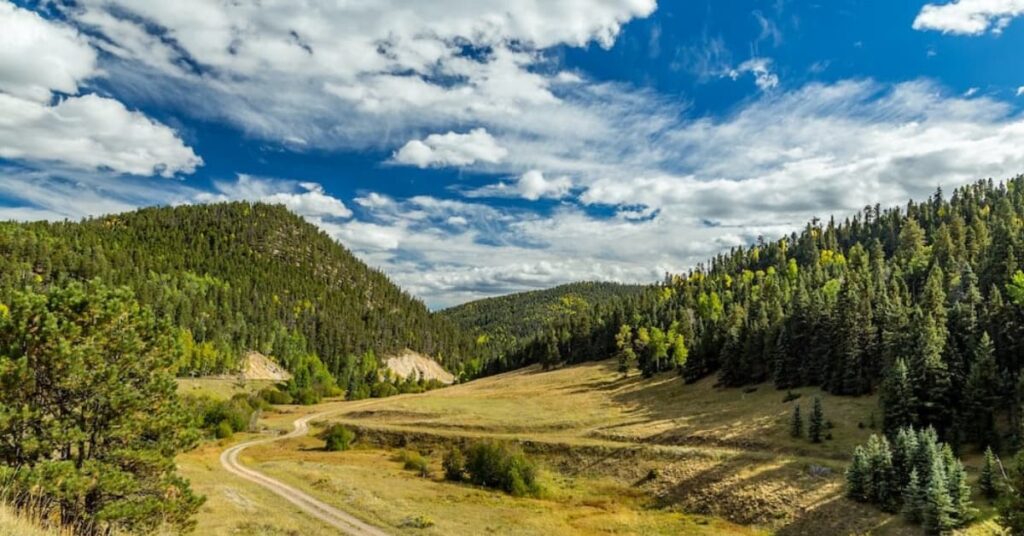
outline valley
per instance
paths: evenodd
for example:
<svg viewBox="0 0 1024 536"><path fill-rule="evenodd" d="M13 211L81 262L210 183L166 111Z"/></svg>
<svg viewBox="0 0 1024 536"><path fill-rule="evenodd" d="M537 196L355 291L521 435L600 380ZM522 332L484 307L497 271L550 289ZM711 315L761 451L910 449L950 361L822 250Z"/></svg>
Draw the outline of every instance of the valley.
<svg viewBox="0 0 1024 536"><path fill-rule="evenodd" d="M843 497L843 472L852 446L867 439L876 397L835 397L810 388L792 390L801 398L783 403L787 393L766 385L743 389L718 389L710 379L687 386L673 373L646 380L635 374L624 378L610 360L545 371L532 367L426 393L360 401L329 401L314 406L286 407L266 414L260 424L273 434L291 431L294 420L309 420L314 433L251 445L237 457L242 464L393 534L464 534L490 532L505 534L823 534L918 534L914 526ZM211 443L181 457L181 470L209 500L199 514L198 533L231 534L253 529L246 514L259 510L263 534L333 534L287 501L222 470L217 459L228 445L258 437L248 433L228 442ZM441 459L446 448L490 439L515 442L542 465L545 494L538 498L517 498L487 489L444 481ZM822 397L832 439L817 445L790 437L787 424L793 403L808 405L813 396ZM315 431L335 422L356 432L353 449L327 453ZM426 478L404 469L395 455L402 450L417 450L427 458L431 472ZM989 524L975 524L972 534L985 534Z"/></svg>

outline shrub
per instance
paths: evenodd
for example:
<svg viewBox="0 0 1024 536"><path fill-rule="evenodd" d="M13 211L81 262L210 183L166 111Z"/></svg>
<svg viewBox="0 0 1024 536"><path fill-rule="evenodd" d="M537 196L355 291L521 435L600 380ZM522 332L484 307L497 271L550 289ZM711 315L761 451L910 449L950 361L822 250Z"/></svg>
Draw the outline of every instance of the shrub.
<svg viewBox="0 0 1024 536"><path fill-rule="evenodd" d="M463 481L465 470L465 458L462 452L457 446L453 446L445 455L442 464L446 480L455 481Z"/></svg>
<svg viewBox="0 0 1024 536"><path fill-rule="evenodd" d="M425 477L429 476L429 465L427 459L418 452L404 450L399 453L399 458L403 463L404 469L416 471L421 476Z"/></svg>
<svg viewBox="0 0 1024 536"><path fill-rule="evenodd" d="M340 424L335 424L330 426L322 433L320 437L325 440L325 450L330 451L343 451L349 449L353 440L355 439L355 434L350 430Z"/></svg>
<svg viewBox="0 0 1024 536"><path fill-rule="evenodd" d="M272 387L268 387L259 392L259 397L270 404L277 405L291 404L294 401L289 393Z"/></svg>
<svg viewBox="0 0 1024 536"><path fill-rule="evenodd" d="M472 483L483 486L503 490L515 496L538 495L542 490L537 478L538 472L535 464L526 458L520 449L505 444L494 442L484 442L474 445L470 450L467 457L466 470Z"/></svg>
<svg viewBox="0 0 1024 536"><path fill-rule="evenodd" d="M218 439L222 439L229 438L233 435L234 431L230 423L226 420L220 422L217 426L215 430L215 437Z"/></svg>

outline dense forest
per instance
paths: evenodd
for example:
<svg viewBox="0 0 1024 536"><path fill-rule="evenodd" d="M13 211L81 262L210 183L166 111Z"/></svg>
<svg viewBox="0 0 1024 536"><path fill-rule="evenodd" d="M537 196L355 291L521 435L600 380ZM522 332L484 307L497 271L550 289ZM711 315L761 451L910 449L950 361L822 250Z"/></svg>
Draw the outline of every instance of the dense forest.
<svg viewBox="0 0 1024 536"><path fill-rule="evenodd" d="M576 316L593 316L597 310L606 308L624 298L638 295L647 287L607 282L577 282L542 290L525 292L478 300L446 309L437 313L473 335L485 370L502 370L508 368L504 360L505 356L514 355L525 345L550 329L553 325L566 322L568 318Z"/></svg>
<svg viewBox="0 0 1024 536"><path fill-rule="evenodd" d="M618 355L624 369L638 367L647 374L676 369L690 382L714 374L722 386L739 386L769 381L781 388L815 385L840 396L880 392L885 430L892 435L903 427L935 428L940 438L955 446L966 442L980 445L1021 444L1024 437L1024 275L1016 253L1023 250L1024 176L999 183L984 181L957 189L947 199L940 190L924 202L909 202L904 208L867 207L844 221L809 222L802 232L726 252L686 273L673 275L638 296L621 300L606 308L557 322L505 361L518 365L535 362L552 365Z"/></svg>
<svg viewBox="0 0 1024 536"><path fill-rule="evenodd" d="M368 391L380 365L377 357L406 347L433 356L458 374L474 349L474 342L453 324L430 313L422 303L399 289L379 272L368 267L335 241L283 207L248 203L153 208L77 222L0 224L0 303L9 303L13 292L28 288L61 287L72 281L100 280L108 285L130 287L141 304L174 326L182 353L177 368L178 375L201 375L235 370L245 350L257 350L273 356L294 373L299 384L337 383L342 389Z"/></svg>

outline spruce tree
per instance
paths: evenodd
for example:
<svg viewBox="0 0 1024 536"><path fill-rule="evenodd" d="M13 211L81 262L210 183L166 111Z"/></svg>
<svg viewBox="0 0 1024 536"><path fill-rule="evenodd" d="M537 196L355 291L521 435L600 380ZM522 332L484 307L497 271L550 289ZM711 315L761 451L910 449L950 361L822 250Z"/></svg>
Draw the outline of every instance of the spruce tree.
<svg viewBox="0 0 1024 536"><path fill-rule="evenodd" d="M898 490L895 484L891 448L885 437L873 434L868 440L866 452L868 463L867 493L870 501L880 506L883 510L892 511L896 508L896 504L898 500Z"/></svg>
<svg viewBox="0 0 1024 536"><path fill-rule="evenodd" d="M880 394L880 401L883 411L883 428L889 435L905 427L913 426L915 419L915 410L916 402L910 380L908 368L903 358L898 358L889 369Z"/></svg>
<svg viewBox="0 0 1024 536"><path fill-rule="evenodd" d="M902 513L907 520L913 523L919 523L922 521L925 505L925 494L921 484L917 469L913 468L909 475L907 484L904 488L903 495L903 506Z"/></svg>
<svg viewBox="0 0 1024 536"><path fill-rule="evenodd" d="M984 461L978 479L978 486L983 496L991 501L998 497L998 488L996 482L996 458L991 447L987 447L984 454Z"/></svg>
<svg viewBox="0 0 1024 536"><path fill-rule="evenodd" d="M974 515L973 508L971 501L971 490L967 481L967 474L961 461L955 458L947 464L946 471L947 483L950 500L953 513L954 524L958 527L964 526L972 520Z"/></svg>
<svg viewBox="0 0 1024 536"><path fill-rule="evenodd" d="M799 404L795 404L794 407L791 418L791 422L790 433L792 437L797 438L803 437L803 420Z"/></svg>
<svg viewBox="0 0 1024 536"><path fill-rule="evenodd" d="M998 523L1013 535L1024 534L1024 450L1016 455L1006 488L1006 495L998 506L999 516Z"/></svg>
<svg viewBox="0 0 1024 536"><path fill-rule="evenodd" d="M994 412L1000 401L998 388L999 376L995 360L993 342L986 331L976 343L973 352L972 364L964 392L965 397L966 429L967 436L971 441L982 444L992 444L999 439L995 430Z"/></svg>
<svg viewBox="0 0 1024 536"><path fill-rule="evenodd" d="M901 428L896 434L893 446L893 454L892 454L894 478L898 489L902 489L908 484L911 471L914 469L914 461L917 450L917 434L910 428Z"/></svg>
<svg viewBox="0 0 1024 536"><path fill-rule="evenodd" d="M948 482L941 457L934 459L924 496L925 500L922 516L922 526L927 534L934 535L947 533L957 526L955 516L955 511L949 495Z"/></svg>
<svg viewBox="0 0 1024 536"><path fill-rule="evenodd" d="M867 455L864 448L859 445L855 447L850 465L847 468L845 473L846 483L846 493L847 497L860 502L866 502L869 500L868 487L868 475L869 471Z"/></svg>
<svg viewBox="0 0 1024 536"><path fill-rule="evenodd" d="M811 441L815 443L820 443L822 440L822 435L824 427L824 416L820 397L815 397L809 422L808 429L808 436Z"/></svg>

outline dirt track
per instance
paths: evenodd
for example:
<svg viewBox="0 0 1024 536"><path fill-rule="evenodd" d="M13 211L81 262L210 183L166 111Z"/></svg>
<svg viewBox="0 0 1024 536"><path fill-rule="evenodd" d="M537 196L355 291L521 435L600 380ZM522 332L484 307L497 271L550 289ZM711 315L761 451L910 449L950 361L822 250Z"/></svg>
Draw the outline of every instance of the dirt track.
<svg viewBox="0 0 1024 536"><path fill-rule="evenodd" d="M316 499L290 486L254 470L243 466L238 459L241 452L252 446L306 435L309 430L309 422L324 417L332 412L323 412L299 418L294 422L294 429L287 434L271 438L251 441L232 446L224 451L220 457L221 464L227 471L267 489L344 534L355 536L385 536L387 533L362 521L343 511Z"/></svg>

